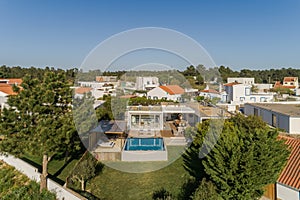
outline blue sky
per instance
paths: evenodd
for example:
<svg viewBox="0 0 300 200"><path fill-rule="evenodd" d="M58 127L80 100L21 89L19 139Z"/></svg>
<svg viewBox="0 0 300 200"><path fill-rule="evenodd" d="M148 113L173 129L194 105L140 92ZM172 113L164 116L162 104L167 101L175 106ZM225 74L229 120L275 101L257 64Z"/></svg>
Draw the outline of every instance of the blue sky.
<svg viewBox="0 0 300 200"><path fill-rule="evenodd" d="M153 0L149 1L133 0L122 1L108 0L97 0L82 1L72 0L62 1L56 0L50 1L28 0L0 0L0 65L39 66L37 67L52 66L64 68L78 67L90 51L102 41L113 35L126 30L141 27L162 27L176 30L190 36L202 45L209 53L217 65L225 65L237 70L245 68L256 69L289 67L300 68L300 0L250 0L236 1L232 0L166 1Z"/></svg>

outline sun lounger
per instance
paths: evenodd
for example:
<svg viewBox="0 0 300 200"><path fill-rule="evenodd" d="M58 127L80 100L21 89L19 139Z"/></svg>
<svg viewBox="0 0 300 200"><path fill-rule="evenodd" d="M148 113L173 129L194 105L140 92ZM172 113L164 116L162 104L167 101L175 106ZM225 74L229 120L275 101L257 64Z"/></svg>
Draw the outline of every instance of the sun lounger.
<svg viewBox="0 0 300 200"><path fill-rule="evenodd" d="M112 148L115 144L115 143L110 141L106 142L105 142L101 140L100 139L97 143L98 146L103 147L108 147Z"/></svg>

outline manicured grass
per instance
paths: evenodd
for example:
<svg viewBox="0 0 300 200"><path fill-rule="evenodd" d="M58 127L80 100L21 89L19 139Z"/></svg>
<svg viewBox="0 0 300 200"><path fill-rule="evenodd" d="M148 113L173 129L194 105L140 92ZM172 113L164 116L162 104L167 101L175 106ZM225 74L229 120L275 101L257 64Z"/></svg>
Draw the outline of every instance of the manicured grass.
<svg viewBox="0 0 300 200"><path fill-rule="evenodd" d="M138 199L136 200L145 199L151 199L153 192L163 187L170 192L175 195L179 193L182 185L189 176L188 172L184 169L183 164L183 160L180 156L180 158L173 162L169 165L159 170L151 172L145 173L128 173L116 170L106 166L103 169L102 173L90 181L89 181L87 185L87 189L94 195L102 199L112 200L129 199ZM148 162L148 165L155 164L155 162ZM172 148L168 147L172 153Z"/></svg>
<svg viewBox="0 0 300 200"><path fill-rule="evenodd" d="M153 192L162 188L162 187L176 196L180 191L182 185L189 177L188 172L184 169L181 155L184 150L183 147L177 147L167 146L168 152L169 162L160 161L158 162L114 162L106 163L109 167L105 165L99 175L88 181L86 186L86 190L102 200L105 199L109 200L130 199L151 199ZM49 162L48 168L49 174L54 175L61 181L65 181L66 177L70 174L76 163L81 158L76 158L69 163L61 170L64 164L64 160L53 160ZM27 154L24 157L40 167L43 158ZM152 172L140 173L128 173L123 171L115 170L120 168L127 169L126 171L131 168L135 168L135 172L142 168L144 172L148 170ZM153 171L153 169L158 169L160 170Z"/></svg>

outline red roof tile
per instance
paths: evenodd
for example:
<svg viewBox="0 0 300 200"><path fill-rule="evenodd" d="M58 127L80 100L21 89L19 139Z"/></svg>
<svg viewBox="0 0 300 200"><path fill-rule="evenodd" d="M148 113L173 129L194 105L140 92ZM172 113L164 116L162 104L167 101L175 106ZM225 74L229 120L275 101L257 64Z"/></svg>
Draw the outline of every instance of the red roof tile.
<svg viewBox="0 0 300 200"><path fill-rule="evenodd" d="M214 93L218 94L219 92L213 89L205 89L207 90L202 90L199 92L210 93Z"/></svg>
<svg viewBox="0 0 300 200"><path fill-rule="evenodd" d="M78 87L80 88L76 88L75 91L76 94L82 94L90 92L92 89L93 88L87 87Z"/></svg>
<svg viewBox="0 0 300 200"><path fill-rule="evenodd" d="M281 81L276 81L274 85L274 88L283 88L294 89L297 87L295 86L282 85L280 82Z"/></svg>
<svg viewBox="0 0 300 200"><path fill-rule="evenodd" d="M184 89L177 85L169 85L165 86L160 86L160 88L167 92L171 95L179 94L183 94L184 93Z"/></svg>
<svg viewBox="0 0 300 200"><path fill-rule="evenodd" d="M285 140L285 144L287 144L291 149L291 153L289 157L288 161L285 167L281 173L279 179L276 181L278 182L296 189L300 191L300 139L298 138L294 138L286 136L279 136L280 139Z"/></svg>
<svg viewBox="0 0 300 200"><path fill-rule="evenodd" d="M13 86L12 85L0 83L0 91L7 94L8 95L16 95L17 93L13 91Z"/></svg>
<svg viewBox="0 0 300 200"><path fill-rule="evenodd" d="M0 78L0 80L1 82L6 81L8 82L6 83L11 85L14 84L20 85L22 83L22 79L14 78Z"/></svg>
<svg viewBox="0 0 300 200"><path fill-rule="evenodd" d="M284 80L282 81L287 82L294 82L298 81L298 77L284 77Z"/></svg>

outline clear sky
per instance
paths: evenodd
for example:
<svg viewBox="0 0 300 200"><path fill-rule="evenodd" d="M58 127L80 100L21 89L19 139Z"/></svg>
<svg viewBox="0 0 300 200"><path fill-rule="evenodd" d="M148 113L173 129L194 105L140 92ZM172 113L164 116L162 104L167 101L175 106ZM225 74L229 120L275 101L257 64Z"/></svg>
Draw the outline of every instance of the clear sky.
<svg viewBox="0 0 300 200"><path fill-rule="evenodd" d="M133 28L144 27L161 27L173 29L183 33L193 38L207 50L217 65L225 65L237 70L245 68L256 69L289 67L300 68L300 0L201 0L179 1L171 0L167 1L155 0L128 0L124 1L108 0L90 0L86 1L70 0L61 1L57 0L48 1L34 0L0 0L0 65L5 64L10 66L17 65L26 67L33 66L39 67L50 66L65 68L78 67L90 51L102 41L114 34Z"/></svg>

